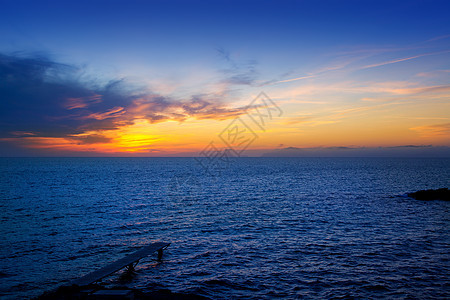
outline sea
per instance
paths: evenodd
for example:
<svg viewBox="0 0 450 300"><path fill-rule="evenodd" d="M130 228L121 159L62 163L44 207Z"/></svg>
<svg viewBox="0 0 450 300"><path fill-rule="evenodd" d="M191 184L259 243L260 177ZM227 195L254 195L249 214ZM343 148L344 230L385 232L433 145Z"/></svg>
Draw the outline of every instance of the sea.
<svg viewBox="0 0 450 300"><path fill-rule="evenodd" d="M0 299L28 299L52 290L156 241L171 243L160 262L152 255L140 261L131 277L119 272L103 279L105 287L121 286L149 291L163 290L200 295L213 299L328 299L332 298L446 299L450 299L450 203L443 201L423 201L407 198L406 193L424 189L450 187L450 159L438 158L233 158L213 169L211 161L192 158L0 158Z"/></svg>

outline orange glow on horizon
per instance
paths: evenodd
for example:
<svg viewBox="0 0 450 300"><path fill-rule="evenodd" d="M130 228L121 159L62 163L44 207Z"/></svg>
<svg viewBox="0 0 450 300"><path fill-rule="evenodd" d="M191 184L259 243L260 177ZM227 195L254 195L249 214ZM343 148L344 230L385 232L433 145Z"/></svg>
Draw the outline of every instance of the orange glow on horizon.
<svg viewBox="0 0 450 300"><path fill-rule="evenodd" d="M450 104L447 100L448 88L424 87L408 90L409 95L399 99L398 94L406 94L405 90L399 89L410 85L403 83L378 84L375 88L354 88L359 92L364 91L356 104L346 99L330 102L330 95L319 94L321 101L301 101L302 95L280 92L280 97L275 100L283 111L283 116L270 122L264 130L252 126L259 138L249 146L248 150L272 151L280 146L303 148L328 147L389 147L405 145L421 145L450 146L450 120L446 112L450 112ZM44 137L32 132L12 132L16 137L0 139L25 148L47 150L53 153L89 153L111 155L161 155L175 155L179 153L199 153L213 140L219 148L224 146L217 137L236 117L246 118L241 109L215 107L211 112L206 110L194 117L187 116L178 121L168 116L161 119L145 119L143 115L152 104L141 99L134 102L131 108L118 107L99 113L88 114L86 118L102 121L113 118L118 122L110 124L117 129L99 130L88 130L82 133L57 137ZM81 108L87 101L100 101L99 95L89 98L69 99L70 109ZM297 91L313 98L312 91L318 91L318 87L312 86ZM378 97L371 93L378 90L381 85L383 93L390 92L390 98L383 94ZM169 112L175 115L182 110L180 106L173 106ZM191 103L190 109L196 109L199 104ZM334 94L339 88L335 86L330 88ZM347 82L340 89L348 90ZM253 121L245 121L251 126Z"/></svg>

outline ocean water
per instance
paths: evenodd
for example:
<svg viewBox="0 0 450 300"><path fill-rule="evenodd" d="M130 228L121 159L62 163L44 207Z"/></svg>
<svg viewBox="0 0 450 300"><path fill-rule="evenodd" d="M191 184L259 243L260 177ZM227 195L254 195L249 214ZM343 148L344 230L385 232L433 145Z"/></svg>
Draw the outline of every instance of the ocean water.
<svg viewBox="0 0 450 300"><path fill-rule="evenodd" d="M407 192L430 188L450 187L450 159L348 158L237 158L217 172L207 173L194 158L1 158L0 163L0 294L2 298L29 298L66 283L119 258L153 241L171 242L160 264L152 255L137 265L135 278L123 279L118 272L103 281L108 286L120 285L148 290L169 289L175 292L195 293L215 299L318 298L353 298L450 299L450 213L450 203L442 201L423 202L402 196Z"/></svg>

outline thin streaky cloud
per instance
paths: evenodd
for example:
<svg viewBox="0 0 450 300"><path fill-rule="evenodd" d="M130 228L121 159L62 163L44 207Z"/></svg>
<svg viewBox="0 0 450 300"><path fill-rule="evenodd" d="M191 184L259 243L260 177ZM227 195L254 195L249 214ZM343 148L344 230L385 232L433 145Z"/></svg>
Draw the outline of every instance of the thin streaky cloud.
<svg viewBox="0 0 450 300"><path fill-rule="evenodd" d="M442 70L438 70L427 72L421 72L415 75L415 76L422 77L435 77L443 74L450 73L450 70L445 70L446 69Z"/></svg>
<svg viewBox="0 0 450 300"><path fill-rule="evenodd" d="M450 34L448 35L444 35L435 37L428 40L425 42L431 42L444 39L449 38L450 38Z"/></svg>
<svg viewBox="0 0 450 300"><path fill-rule="evenodd" d="M434 52L421 54L409 57L397 59L379 63L364 66L360 69L365 69L370 68L377 67L390 64L401 62L405 61L422 57L427 56L442 54L450 52L450 50L448 50L444 51Z"/></svg>
<svg viewBox="0 0 450 300"><path fill-rule="evenodd" d="M317 77L319 74L331 71L342 69L346 67L351 63L356 61L367 57L367 55L365 56L353 58L349 60L338 65L331 66L325 67L317 71L310 75L293 78L284 80L276 81L270 81L261 85L271 85L290 82L312 78ZM405 61L426 56L442 54L450 52L450 50L443 51L426 53L404 58L397 59L389 61L364 66L358 69L364 69L376 67L391 64ZM397 49L389 49L389 51L386 49L379 50L374 52L387 52L403 50L407 50L409 48L401 48ZM439 38L442 39L446 37L446 36Z"/></svg>
<svg viewBox="0 0 450 300"><path fill-rule="evenodd" d="M420 120L449 120L449 118L441 117L415 117L415 119Z"/></svg>
<svg viewBox="0 0 450 300"><path fill-rule="evenodd" d="M322 114L310 115L305 115L297 116L286 119L283 123L287 125L303 124L318 125L336 123L354 114L363 113L371 111L376 109L394 105L404 104L403 103L397 102L392 102L388 103L385 103L368 106L362 106L354 108L349 108L341 110L337 110Z"/></svg>
<svg viewBox="0 0 450 300"><path fill-rule="evenodd" d="M316 75L307 75L309 76L305 76L289 79L274 82L271 84L275 84L289 82L295 81L311 78L318 76Z"/></svg>
<svg viewBox="0 0 450 300"><path fill-rule="evenodd" d="M312 78L316 77L323 73L343 69L347 67L350 64L359 60L369 57L369 53L372 54L392 52L396 51L417 49L417 47L404 47L402 48L390 48L368 49L359 50L355 51L345 52L340 53L340 55L346 54L346 55L350 54L365 53L366 55L359 56L351 58L345 61L338 64L323 67L323 68L316 71L309 74L311 75L304 76L288 79L276 81L274 80L265 82L259 85L260 86L271 85L290 82ZM450 52L450 50L445 50L443 51L426 53L404 58L397 59L393 60L369 65L358 68L356 69L365 69L396 63L405 61L426 56L435 55L446 53ZM450 36L443 36L435 38L435 40L450 37Z"/></svg>
<svg viewBox="0 0 450 300"><path fill-rule="evenodd" d="M364 56L378 54L394 52L405 51L420 49L418 47L414 47L410 46L406 47L407 46L403 47L376 47L360 48L352 50L345 50L337 52L333 52L328 55L333 55L344 56L353 55L364 54Z"/></svg>
<svg viewBox="0 0 450 300"><path fill-rule="evenodd" d="M446 123L442 124L437 124L420 126L409 128L411 130L415 131L420 135L424 137L445 136L446 136L450 135L450 123Z"/></svg>

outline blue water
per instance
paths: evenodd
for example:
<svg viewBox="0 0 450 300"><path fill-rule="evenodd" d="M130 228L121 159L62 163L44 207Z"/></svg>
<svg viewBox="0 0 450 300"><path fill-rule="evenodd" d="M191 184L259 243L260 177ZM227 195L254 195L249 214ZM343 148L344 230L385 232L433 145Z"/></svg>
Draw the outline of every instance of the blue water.
<svg viewBox="0 0 450 300"><path fill-rule="evenodd" d="M400 196L406 192L429 188L448 187L450 182L450 159L328 158L242 158L234 160L220 173L209 176L193 158L2 158L0 162L0 234L0 294L5 298L32 297L76 278L123 256L152 241L171 242L160 264L152 256L140 262L134 279L123 281L118 273L104 280L107 286L122 285L150 290L166 288L176 292L194 293L216 299L243 298L323 298L344 297L367 298L450 298L450 276L449 203L442 201L423 202Z"/></svg>

